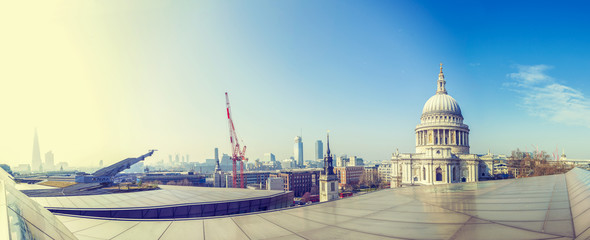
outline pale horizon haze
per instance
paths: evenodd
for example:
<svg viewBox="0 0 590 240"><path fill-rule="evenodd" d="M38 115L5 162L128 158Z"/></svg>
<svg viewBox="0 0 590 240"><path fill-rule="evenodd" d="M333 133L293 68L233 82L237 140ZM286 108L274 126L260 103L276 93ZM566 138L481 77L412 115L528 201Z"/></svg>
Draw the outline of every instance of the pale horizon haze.
<svg viewBox="0 0 590 240"><path fill-rule="evenodd" d="M168 154L190 155L190 161L202 161L213 156L213 149L218 146L222 154L230 152L224 93L228 91L237 133L247 147L246 156L252 161L271 151L279 161L293 156L294 137L302 134L305 160L311 160L316 140L326 141L326 131L330 130L331 151L338 155L358 156L370 161L387 160L395 150L410 153L415 151L414 129L419 122L423 104L435 93L439 62L443 63L447 92L457 100L470 130L470 153L508 154L516 148L531 151L537 147L550 153L565 150L568 158L589 159L590 111L590 57L590 16L587 2L534 2L491 1L485 2L396 1L358 2L354 1L145 1L6 1L0 4L0 107L0 162L14 166L21 163L31 163L34 131L38 131L41 155L51 150L55 155L55 163L66 162L73 166L97 166L101 159L107 165L128 157L137 157L153 149L159 149L147 162L168 161Z"/></svg>

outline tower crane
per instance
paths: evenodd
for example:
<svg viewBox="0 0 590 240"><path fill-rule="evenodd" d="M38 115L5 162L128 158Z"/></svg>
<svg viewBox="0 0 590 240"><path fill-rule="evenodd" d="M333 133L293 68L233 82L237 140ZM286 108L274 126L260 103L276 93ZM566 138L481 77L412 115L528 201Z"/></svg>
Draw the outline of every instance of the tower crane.
<svg viewBox="0 0 590 240"><path fill-rule="evenodd" d="M231 109L229 99L227 91L225 94L226 100L226 107L230 136L230 141L232 149L232 164L233 177L232 175L233 185L232 185L235 189L237 186L237 161L240 165L240 188L244 188L244 177L243 173L244 167L244 161L247 161L246 157L245 159L246 145L241 148L238 140L233 121L231 117Z"/></svg>

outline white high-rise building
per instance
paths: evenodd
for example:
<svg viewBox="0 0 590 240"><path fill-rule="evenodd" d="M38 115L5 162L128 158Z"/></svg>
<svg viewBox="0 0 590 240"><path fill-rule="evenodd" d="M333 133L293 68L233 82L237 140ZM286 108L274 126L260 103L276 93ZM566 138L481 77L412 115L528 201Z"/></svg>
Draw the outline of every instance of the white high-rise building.
<svg viewBox="0 0 590 240"><path fill-rule="evenodd" d="M317 140L315 144L315 159L323 159L323 142L321 140Z"/></svg>
<svg viewBox="0 0 590 240"><path fill-rule="evenodd" d="M50 171L54 170L54 155L51 150L45 154L45 159L44 170L46 171Z"/></svg>
<svg viewBox="0 0 590 240"><path fill-rule="evenodd" d="M300 136L296 136L294 142L295 142L294 147L294 157L296 161L297 166L299 167L303 167L304 165L303 150L303 146L302 139Z"/></svg>

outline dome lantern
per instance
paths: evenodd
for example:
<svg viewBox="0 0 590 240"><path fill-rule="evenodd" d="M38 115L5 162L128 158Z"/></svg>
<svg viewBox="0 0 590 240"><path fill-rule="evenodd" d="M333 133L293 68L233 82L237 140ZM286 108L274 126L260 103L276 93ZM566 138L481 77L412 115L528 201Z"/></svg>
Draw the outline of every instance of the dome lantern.
<svg viewBox="0 0 590 240"><path fill-rule="evenodd" d="M444 75L442 69L442 63L440 63L440 72L438 77L437 86L437 94L447 94L445 86L446 82L444 79Z"/></svg>

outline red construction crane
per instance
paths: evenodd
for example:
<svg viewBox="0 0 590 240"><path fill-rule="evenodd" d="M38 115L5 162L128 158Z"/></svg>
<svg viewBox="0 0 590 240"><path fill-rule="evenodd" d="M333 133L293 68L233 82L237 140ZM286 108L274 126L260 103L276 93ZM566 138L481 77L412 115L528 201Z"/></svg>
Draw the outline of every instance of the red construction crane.
<svg viewBox="0 0 590 240"><path fill-rule="evenodd" d="M233 187L236 188L237 186L237 162L240 161L240 187L244 189L244 182L243 165L244 165L243 161L248 161L245 157L246 146L243 146L243 148L240 148L239 140L238 140L233 121L231 117L231 110L227 91L225 94L226 98L226 107L229 127L230 135L230 139L232 150L232 160L233 164L232 168L233 174L232 179L233 177Z"/></svg>

